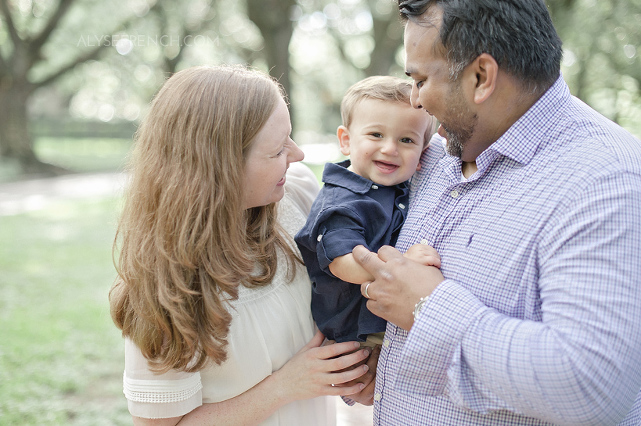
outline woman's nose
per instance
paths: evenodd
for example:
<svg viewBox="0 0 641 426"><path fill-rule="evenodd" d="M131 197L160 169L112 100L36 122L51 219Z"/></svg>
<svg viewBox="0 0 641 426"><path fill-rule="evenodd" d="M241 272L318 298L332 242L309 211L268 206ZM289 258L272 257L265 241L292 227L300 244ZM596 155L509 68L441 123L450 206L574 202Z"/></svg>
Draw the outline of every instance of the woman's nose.
<svg viewBox="0 0 641 426"><path fill-rule="evenodd" d="M292 144L289 157L288 158L289 162L295 162L302 161L304 158L304 154L303 152L297 145L293 140L291 140L291 144Z"/></svg>

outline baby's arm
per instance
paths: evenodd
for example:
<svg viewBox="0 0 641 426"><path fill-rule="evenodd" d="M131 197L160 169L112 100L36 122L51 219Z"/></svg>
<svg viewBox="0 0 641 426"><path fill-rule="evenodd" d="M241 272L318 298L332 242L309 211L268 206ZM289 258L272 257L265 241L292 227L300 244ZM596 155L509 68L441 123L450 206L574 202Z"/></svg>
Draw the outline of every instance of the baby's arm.
<svg viewBox="0 0 641 426"><path fill-rule="evenodd" d="M432 247L428 245L424 244L415 244L408 249L404 254L405 257L411 260L426 266L432 266L440 268L441 264L440 256L436 250Z"/></svg>
<svg viewBox="0 0 641 426"><path fill-rule="evenodd" d="M357 284L361 284L365 282L374 280L374 277L355 261L352 254L350 253L337 257L329 264L329 268L333 275L334 275L343 281Z"/></svg>
<svg viewBox="0 0 641 426"><path fill-rule="evenodd" d="M335 276L344 281L356 284L361 284L365 282L374 280L374 277L359 264L354 259L353 254L349 253L345 255L337 257L329 264L329 269ZM440 268L441 262L439 254L433 247L423 244L415 244L408 249L404 256L411 260L426 266L432 266Z"/></svg>

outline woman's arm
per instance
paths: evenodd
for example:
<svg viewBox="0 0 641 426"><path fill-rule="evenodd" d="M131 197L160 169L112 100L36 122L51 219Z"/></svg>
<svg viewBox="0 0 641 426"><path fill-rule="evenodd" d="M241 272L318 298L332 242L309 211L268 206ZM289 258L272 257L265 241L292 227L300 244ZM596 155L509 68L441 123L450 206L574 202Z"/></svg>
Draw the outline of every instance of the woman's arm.
<svg viewBox="0 0 641 426"><path fill-rule="evenodd" d="M354 342L346 342L320 347L324 339L322 333L318 332L312 340L281 368L247 391L235 397L221 402L204 404L184 416L167 419L143 419L134 417L134 425L198 425L207 424L215 420L217 424L232 425L251 425L260 423L281 407L296 400L307 399L325 395L350 395L360 392L366 385L359 383L345 387L332 386L332 384L342 384L353 380L368 372L367 364L348 371L337 372L353 365L367 358L369 354L368 350L353 351L360 345Z"/></svg>

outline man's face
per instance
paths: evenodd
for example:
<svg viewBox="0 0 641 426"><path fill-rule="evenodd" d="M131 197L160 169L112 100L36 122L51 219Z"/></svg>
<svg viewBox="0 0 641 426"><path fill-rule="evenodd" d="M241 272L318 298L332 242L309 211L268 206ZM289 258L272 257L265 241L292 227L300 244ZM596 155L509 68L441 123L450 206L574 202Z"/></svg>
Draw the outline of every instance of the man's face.
<svg viewBox="0 0 641 426"><path fill-rule="evenodd" d="M473 137L478 118L471 109L461 87L460 79L452 81L449 76L449 68L445 56L434 47L440 45L438 33L443 12L437 7L431 7L426 14L431 17L431 23L408 21L405 28L406 73L414 80L411 98L412 105L416 108L423 108L428 113L435 116L440 122L438 133L447 139L447 149L449 154L460 157L464 161L474 161L474 158L465 158L465 147Z"/></svg>

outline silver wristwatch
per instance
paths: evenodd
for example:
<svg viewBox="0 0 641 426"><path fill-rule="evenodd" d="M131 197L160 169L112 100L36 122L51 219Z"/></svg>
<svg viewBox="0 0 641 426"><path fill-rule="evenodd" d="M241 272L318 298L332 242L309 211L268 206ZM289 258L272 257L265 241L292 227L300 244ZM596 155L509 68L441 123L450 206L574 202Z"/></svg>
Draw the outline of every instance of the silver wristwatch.
<svg viewBox="0 0 641 426"><path fill-rule="evenodd" d="M415 307L413 313L414 320L416 321L418 318L425 302L428 300L429 296L424 296L426 297L421 297L417 303L416 302Z"/></svg>

